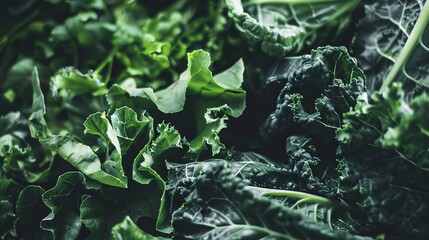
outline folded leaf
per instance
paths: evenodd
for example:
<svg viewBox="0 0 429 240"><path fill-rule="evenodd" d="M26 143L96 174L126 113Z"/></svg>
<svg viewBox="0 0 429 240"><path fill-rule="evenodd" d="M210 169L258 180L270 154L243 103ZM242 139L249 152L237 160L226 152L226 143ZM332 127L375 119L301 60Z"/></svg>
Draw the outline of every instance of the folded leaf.
<svg viewBox="0 0 429 240"><path fill-rule="evenodd" d="M96 135L102 137L104 141L109 142L111 142L114 146L118 153L122 155L121 150L121 149L118 138L115 133L115 132L112 127L104 112L102 113L98 112L93 114L92 114L87 118L83 124L85 127L85 134L91 134Z"/></svg>
<svg viewBox="0 0 429 240"><path fill-rule="evenodd" d="M116 135L118 138L121 150L122 150L122 154L125 154L149 122L151 120L143 113L139 118L135 111L125 106L118 109L111 115L111 119L112 125Z"/></svg>
<svg viewBox="0 0 429 240"><path fill-rule="evenodd" d="M166 88L162 90L154 92L151 88L136 88L135 83L131 83L126 85L121 86L116 84L108 92L107 97L109 104L112 108L118 108L123 105L133 108L142 108L147 110L154 106L164 113L175 113L181 111L184 107L187 98L191 97L193 102L199 101L198 107L204 111L210 107L218 107L225 104L231 108L231 115L237 117L241 115L245 107L245 91L240 88L243 81L243 71L244 67L241 60L220 75L213 77L212 73L209 69L211 62L209 53L202 50L197 50L188 54L188 67L186 71L181 74L178 80ZM198 114L201 110L195 110Z"/></svg>
<svg viewBox="0 0 429 240"><path fill-rule="evenodd" d="M106 172L101 169L101 163L99 157L94 153L90 147L75 140L69 135L62 136L53 136L45 141L44 140L44 145L49 148L53 151L57 151L60 156L74 167L90 178L91 178L104 184L123 188L127 188L127 177L125 176L123 171L119 172L122 176L115 176L110 174Z"/></svg>
<svg viewBox="0 0 429 240"><path fill-rule="evenodd" d="M79 190L79 185L86 184L84 176L78 172L69 172L60 176L54 188L47 191L42 195L43 201L50 209L51 213L42 220L40 224L41 228L45 230L50 231L55 239L65 239L69 240L76 239L79 234L82 224L79 213L79 203L80 197L77 193Z"/></svg>
<svg viewBox="0 0 429 240"><path fill-rule="evenodd" d="M155 237L142 231L128 216L120 223L119 223L112 228L112 235L115 240L165 240L169 238L158 237Z"/></svg>
<svg viewBox="0 0 429 240"><path fill-rule="evenodd" d="M262 50L268 55L280 57L298 53L305 48L314 48L321 44L331 43L342 36L342 34L347 28L351 21L352 13L359 4L361 0L353 0L345 1L339 0L317 1L292 1L288 0L282 1L249 0L227 0L226 2L237 29L238 29L244 38L253 44L261 45Z"/></svg>

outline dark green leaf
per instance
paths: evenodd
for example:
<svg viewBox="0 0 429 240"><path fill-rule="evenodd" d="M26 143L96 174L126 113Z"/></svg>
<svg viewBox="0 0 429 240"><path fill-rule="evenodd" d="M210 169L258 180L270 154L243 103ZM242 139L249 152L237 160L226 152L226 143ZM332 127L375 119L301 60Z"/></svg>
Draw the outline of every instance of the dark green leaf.
<svg viewBox="0 0 429 240"><path fill-rule="evenodd" d="M297 212L281 205L276 201L257 195L247 188L248 183L234 176L233 172L220 163L196 177L193 187L192 197L179 209L173 214L173 225L175 229L175 238L210 239L216 238L233 239L237 237L244 237L252 239L364 239L372 239L352 235L346 232L332 230L321 224L314 222Z"/></svg>
<svg viewBox="0 0 429 240"><path fill-rule="evenodd" d="M79 212L79 203L80 199L79 192L80 186L86 184L84 176L78 172L69 172L60 176L54 188L48 190L42 195L43 201L50 209L52 212L41 221L40 226L44 229L51 232L54 239L63 239L72 240L76 239L79 234L82 224Z"/></svg>

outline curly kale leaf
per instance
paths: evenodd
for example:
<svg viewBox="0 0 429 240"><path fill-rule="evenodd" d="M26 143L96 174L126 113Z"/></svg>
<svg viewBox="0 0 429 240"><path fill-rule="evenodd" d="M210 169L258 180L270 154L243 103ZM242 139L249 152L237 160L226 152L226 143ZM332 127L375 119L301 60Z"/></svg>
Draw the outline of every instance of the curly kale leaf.
<svg viewBox="0 0 429 240"><path fill-rule="evenodd" d="M340 191L346 201L357 205L367 216L369 221L385 231L396 233L429 236L429 188L425 182L429 175L427 168L428 159L426 154L429 148L427 130L427 121L421 111L427 107L429 100L426 94L414 98L409 105L404 101L405 93L399 84L394 84L383 93L374 93L369 101L363 97L354 110L345 115L345 123L337 133L337 138L340 144L338 152L342 158L339 162L338 170L340 175Z"/></svg>
<svg viewBox="0 0 429 240"><path fill-rule="evenodd" d="M342 115L355 105L357 97L364 91L364 81L365 77L362 71L358 67L355 59L349 56L346 49L342 47L336 47L326 46L312 51L311 55L304 55L300 66L289 70L287 82L278 99L276 109L265 122L262 127L262 136L268 140L292 128L301 127L312 136L316 136L331 141L334 139L335 129L341 126L342 122Z"/></svg>
<svg viewBox="0 0 429 240"><path fill-rule="evenodd" d="M317 155L316 149L311 139L303 136L291 136L287 139L286 148L289 166L295 174L299 175L304 182L308 191L314 192L325 196L334 197L337 195L337 191L335 190L337 186L336 182L331 174L335 165L334 159L325 159L322 161Z"/></svg>
<svg viewBox="0 0 429 240"><path fill-rule="evenodd" d="M173 225L176 239L272 239L372 239L364 237L356 236L346 232L332 230L327 226L313 221L299 212L282 205L278 202L260 195L249 189L248 182L234 176L234 172L225 165L221 163L214 166L197 176L192 187L192 197L179 209L173 215Z"/></svg>
<svg viewBox="0 0 429 240"><path fill-rule="evenodd" d="M298 1L277 1L255 0L244 1L238 0L226 0L230 15L234 21L237 28L246 40L254 44L261 45L262 50L267 54L273 56L284 56L301 52L305 48L310 48L333 41L339 38L349 25L351 21L352 13L359 4L361 0L354 0L344 1L340 0L328 1L310 1L306 0Z"/></svg>
<svg viewBox="0 0 429 240"><path fill-rule="evenodd" d="M402 82L407 93L412 93L416 87L427 89L429 86L429 72L428 68L424 67L429 59L429 2L422 0L410 1L402 0L398 1L394 0L370 0L365 2L365 18L361 20L354 42L354 49L359 62L366 74L368 79L367 83L368 91L373 92L379 89L383 86L384 89L393 82Z"/></svg>

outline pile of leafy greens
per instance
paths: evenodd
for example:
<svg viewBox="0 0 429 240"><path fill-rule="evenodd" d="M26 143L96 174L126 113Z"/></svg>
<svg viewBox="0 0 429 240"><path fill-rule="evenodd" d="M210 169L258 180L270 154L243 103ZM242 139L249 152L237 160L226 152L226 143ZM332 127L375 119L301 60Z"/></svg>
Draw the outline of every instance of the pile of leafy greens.
<svg viewBox="0 0 429 240"><path fill-rule="evenodd" d="M423 0L406 1L380 0L235 0L215 1L181 0L177 1L103 0L70 1L66 0L20 1L5 0L0 3L0 140L0 239L312 239L429 239L429 187L425 180L429 179L429 126L426 115L429 110L429 4Z"/></svg>

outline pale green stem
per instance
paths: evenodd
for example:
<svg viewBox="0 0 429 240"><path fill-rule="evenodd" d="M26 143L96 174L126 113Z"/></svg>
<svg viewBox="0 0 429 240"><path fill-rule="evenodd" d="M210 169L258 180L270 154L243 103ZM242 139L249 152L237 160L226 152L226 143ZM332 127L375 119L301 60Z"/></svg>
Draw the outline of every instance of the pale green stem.
<svg viewBox="0 0 429 240"><path fill-rule="evenodd" d="M426 2L421 11L419 18L418 18L414 27L412 30L410 35L404 46L397 59L382 85L379 92L382 92L395 80L397 75L401 72L415 48L419 43L424 32L428 24L429 20L429 1Z"/></svg>

